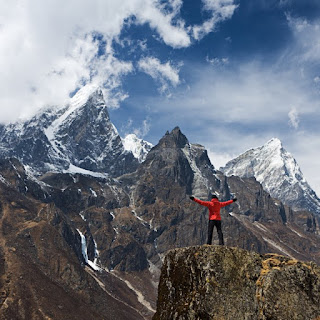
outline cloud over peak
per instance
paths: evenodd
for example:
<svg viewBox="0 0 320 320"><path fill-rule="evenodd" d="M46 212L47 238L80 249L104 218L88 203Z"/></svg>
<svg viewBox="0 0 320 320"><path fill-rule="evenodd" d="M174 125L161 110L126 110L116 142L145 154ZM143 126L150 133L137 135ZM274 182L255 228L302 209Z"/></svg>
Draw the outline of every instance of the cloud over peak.
<svg viewBox="0 0 320 320"><path fill-rule="evenodd" d="M299 114L296 108L295 107L291 107L293 108L289 111L288 115L289 119L289 123L294 129L298 129L299 125Z"/></svg>

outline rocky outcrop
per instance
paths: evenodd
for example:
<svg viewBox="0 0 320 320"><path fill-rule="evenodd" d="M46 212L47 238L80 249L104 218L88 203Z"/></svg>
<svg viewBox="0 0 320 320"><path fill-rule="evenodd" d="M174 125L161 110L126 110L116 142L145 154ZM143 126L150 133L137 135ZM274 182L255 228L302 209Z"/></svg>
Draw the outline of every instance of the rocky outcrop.
<svg viewBox="0 0 320 320"><path fill-rule="evenodd" d="M299 319L308 320L320 318L320 269L316 264L303 262L276 254L268 254L262 255L252 252L236 248L205 245L171 250L167 255L162 268L158 294L157 311L152 320L183 319L193 320L226 319L265 320L269 319L286 320Z"/></svg>

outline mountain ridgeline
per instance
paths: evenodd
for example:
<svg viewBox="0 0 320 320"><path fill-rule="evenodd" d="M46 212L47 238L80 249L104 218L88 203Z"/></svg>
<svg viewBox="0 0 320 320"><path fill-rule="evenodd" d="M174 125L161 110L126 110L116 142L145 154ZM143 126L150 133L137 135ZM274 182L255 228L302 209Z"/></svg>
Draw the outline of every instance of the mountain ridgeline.
<svg viewBox="0 0 320 320"><path fill-rule="evenodd" d="M6 319L151 319L156 310L157 286L165 255L171 249L205 244L207 234L207 210L189 200L190 194L205 200L214 191L222 201L237 196L238 201L222 210L223 228L226 245L265 254L271 252L287 256L291 259L310 260L320 264L319 224L320 214L311 205L309 200L292 209L284 200L274 198L254 176L235 176L228 165L228 176L214 168L204 147L190 142L178 127L165 134L155 146L133 137L122 140L110 119L101 90L84 87L72 98L68 106L43 111L30 120L0 127L0 314ZM315 196L311 201L318 203Z"/></svg>

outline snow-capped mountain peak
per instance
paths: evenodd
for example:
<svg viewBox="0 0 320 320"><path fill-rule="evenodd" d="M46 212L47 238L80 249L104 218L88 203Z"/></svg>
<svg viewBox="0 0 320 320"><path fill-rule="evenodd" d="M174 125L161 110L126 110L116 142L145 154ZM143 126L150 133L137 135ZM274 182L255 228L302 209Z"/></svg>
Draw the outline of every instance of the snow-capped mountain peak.
<svg viewBox="0 0 320 320"><path fill-rule="evenodd" d="M255 177L262 185L266 191L270 193L272 197L279 199L288 205L295 209L302 209L320 213L320 200L304 178L299 166L293 156L283 148L282 143L278 138L273 138L264 145L255 149L251 149L234 159L228 162L225 167L219 169L228 176L233 175L243 177Z"/></svg>
<svg viewBox="0 0 320 320"><path fill-rule="evenodd" d="M3 156L17 157L26 165L32 167L40 174L47 171L65 171L74 168L82 169L91 172L98 172L115 176L135 170L138 162L131 153L125 150L118 132L110 119L101 88L91 85L87 85L79 90L70 100L69 104L66 106L43 110L30 120L16 126L14 124L0 128L2 132L0 139L0 148Z"/></svg>
<svg viewBox="0 0 320 320"><path fill-rule="evenodd" d="M139 138L134 134L128 134L122 140L123 145L126 151L131 151L135 157L136 158L137 158L140 163L144 161L148 153L151 149L153 146L152 144L144 140Z"/></svg>
<svg viewBox="0 0 320 320"><path fill-rule="evenodd" d="M270 146L271 148L274 147L272 148L282 147L282 143L280 139L275 137L275 138L270 139L266 144L265 146Z"/></svg>
<svg viewBox="0 0 320 320"><path fill-rule="evenodd" d="M70 105L69 109L70 113L72 112L79 107L83 106L89 99L90 97L94 95L99 96L103 96L101 88L97 86L92 84L88 84L77 91L77 92L70 100Z"/></svg>
<svg viewBox="0 0 320 320"><path fill-rule="evenodd" d="M87 104L90 99L95 99L94 103L97 107L101 105L105 106L105 102L103 96L102 91L99 87L92 85L86 85L79 90L70 100L70 102L68 105L61 113L44 131L49 141L54 149L58 154L62 155L61 151L58 146L59 144L56 139L56 135L60 128L64 126L66 121L71 122L73 118L77 117L76 111L83 107Z"/></svg>
<svg viewBox="0 0 320 320"><path fill-rule="evenodd" d="M62 159L68 162L73 162L68 151L70 146L66 146L67 139L65 137L70 135L70 129L74 127L74 123L78 123L79 132L83 125L82 131L87 130L87 126L86 122L90 121L92 126L101 116L101 111L105 111L103 116L104 122L109 121L109 117L103 95L102 90L98 87L90 84L83 87L70 99L70 103L62 110L53 122L44 129L45 134L52 147L50 154L51 158ZM86 107L93 110L91 112L85 110ZM112 125L110 127L111 131L115 131ZM117 136L117 131L112 134ZM109 123L105 124L109 127ZM61 141L62 136L64 141ZM95 109L102 109L100 110L94 110Z"/></svg>

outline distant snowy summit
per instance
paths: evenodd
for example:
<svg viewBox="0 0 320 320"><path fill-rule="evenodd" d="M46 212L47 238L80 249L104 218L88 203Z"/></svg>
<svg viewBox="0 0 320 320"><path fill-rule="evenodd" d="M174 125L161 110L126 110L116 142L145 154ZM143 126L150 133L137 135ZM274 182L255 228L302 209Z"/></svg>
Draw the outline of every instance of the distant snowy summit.
<svg viewBox="0 0 320 320"><path fill-rule="evenodd" d="M219 168L227 177L232 175L246 178L254 177L261 183L264 188L271 196L280 200L289 206L296 210L306 210L320 214L320 200L305 179L296 161L291 154L284 149L280 140L274 137L264 145L255 149L251 149L232 160L227 163L225 167Z"/></svg>
<svg viewBox="0 0 320 320"><path fill-rule="evenodd" d="M138 159L139 163L143 162L146 158L147 155L152 148L153 146L152 144L144 140L139 138L134 134L128 134L122 140L123 145L125 149L125 150L130 151L132 152L134 156Z"/></svg>

